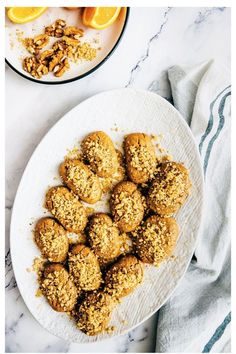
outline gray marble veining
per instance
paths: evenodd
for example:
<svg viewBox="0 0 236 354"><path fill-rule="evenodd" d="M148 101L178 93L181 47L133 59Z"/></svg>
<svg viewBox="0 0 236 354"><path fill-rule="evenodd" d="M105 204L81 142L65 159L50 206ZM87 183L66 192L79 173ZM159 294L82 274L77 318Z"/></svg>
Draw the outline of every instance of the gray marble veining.
<svg viewBox="0 0 236 354"><path fill-rule="evenodd" d="M165 26L168 20L168 14L171 10L171 7L169 7L165 10L164 11L163 18L163 22L158 26L158 30L148 41L145 52L140 58L133 68L132 68L129 80L125 87L129 87L135 80L135 76L136 72L140 71L142 65L149 56L150 52L150 48L153 42L157 40L161 34L163 30L164 26Z"/></svg>

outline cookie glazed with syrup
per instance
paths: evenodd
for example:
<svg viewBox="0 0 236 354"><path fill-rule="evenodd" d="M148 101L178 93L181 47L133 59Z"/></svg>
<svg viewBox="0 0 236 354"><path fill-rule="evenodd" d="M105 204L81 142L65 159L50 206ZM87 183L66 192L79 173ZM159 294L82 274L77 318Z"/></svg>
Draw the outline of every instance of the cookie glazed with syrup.
<svg viewBox="0 0 236 354"><path fill-rule="evenodd" d="M170 216L179 210L179 209L183 204L190 193L191 185L189 174L188 170L182 164L174 162L167 162L159 164L155 173L156 176L152 183L150 188L148 192L147 201L148 205L152 210L160 215L166 216Z"/></svg>
<svg viewBox="0 0 236 354"><path fill-rule="evenodd" d="M89 163L93 171L100 177L110 177L117 171L118 167L118 163L117 154L114 146L112 141L109 136L105 133L101 131L97 131L89 134L81 143L82 152L85 158Z"/></svg>
<svg viewBox="0 0 236 354"><path fill-rule="evenodd" d="M174 218L164 218L154 215L147 219L141 227L137 229L135 233L133 233L134 239L134 246L137 254L140 259L145 263L149 263L159 267L160 263L172 255L175 246L179 235L179 228L177 223Z"/></svg>
<svg viewBox="0 0 236 354"><path fill-rule="evenodd" d="M67 160L62 163L59 168L59 173L63 181L73 192L79 196L81 200L90 204L93 204L100 200L102 195L102 191L99 179L90 169L87 165L80 161L75 159L70 159L72 160Z"/></svg>
<svg viewBox="0 0 236 354"><path fill-rule="evenodd" d="M78 289L86 291L97 290L100 286L102 281L102 277L98 260L91 249L84 245L80 244L73 247L69 254L68 265L69 263L69 272L74 280L74 282Z"/></svg>
<svg viewBox="0 0 236 354"><path fill-rule="evenodd" d="M47 300L50 305L55 311L62 312L68 312L72 311L76 303L77 299L78 292L74 284L70 278L68 273L62 265L58 263L54 263L47 266L46 267L43 274L43 278L41 281L40 287Z"/></svg>
<svg viewBox="0 0 236 354"><path fill-rule="evenodd" d="M136 185L132 182L128 181L124 181L117 184L114 189L111 196L110 200L110 204L111 212L115 222L120 230L124 232L129 232L134 230L141 222L143 218L144 214L144 207L142 201L142 195L138 190Z"/></svg>
<svg viewBox="0 0 236 354"><path fill-rule="evenodd" d="M79 233L84 230L87 223L87 212L85 207L81 203L76 196L76 195L71 192L65 187L59 186L57 187L53 187L49 189L46 195L45 206L48 210L64 227L64 228L70 232Z"/></svg>
<svg viewBox="0 0 236 354"><path fill-rule="evenodd" d="M65 229L52 218L45 217L45 218L40 219L37 223L35 227L34 234L34 238L37 245L41 251L43 257L47 258L51 262L63 262L67 257L69 246L69 241Z"/></svg>

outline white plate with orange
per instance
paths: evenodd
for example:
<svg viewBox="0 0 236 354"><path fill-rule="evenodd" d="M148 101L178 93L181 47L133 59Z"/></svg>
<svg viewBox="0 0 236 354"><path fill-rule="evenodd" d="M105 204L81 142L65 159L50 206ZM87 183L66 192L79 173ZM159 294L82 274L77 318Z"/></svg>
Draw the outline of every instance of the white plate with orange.
<svg viewBox="0 0 236 354"><path fill-rule="evenodd" d="M53 334L68 341L82 343L98 341L127 332L144 321L160 308L165 303L179 283L187 268L193 253L201 220L203 200L203 174L198 150L192 134L186 123L179 113L171 104L161 97L151 92L131 89L120 89L101 93L94 96L81 103L63 117L46 135L36 149L29 162L22 177L15 200L12 214L11 227L11 253L14 271L18 287L25 302L31 312L41 325ZM115 328L113 333L103 333L93 337L85 335L77 328L75 323L65 314L54 311L49 305L44 297L35 297L39 285L36 272L26 272L32 265L35 258L40 256L40 252L33 239L32 231L37 220L43 216L49 215L43 206L46 192L50 186L61 185L61 181L58 172L58 167L69 150L77 146L88 133L102 129L111 137L117 148L121 149L124 135L133 132L143 132L149 134L163 134L162 147L172 154L174 161L182 162L189 170L192 184L191 193L186 202L175 216L180 228L180 234L172 257L163 262L158 268L151 265L145 265L144 281L132 294L122 299L121 303L115 308L109 325ZM108 212L106 199L93 205L94 210Z"/></svg>
<svg viewBox="0 0 236 354"><path fill-rule="evenodd" d="M128 21L129 13L129 8L106 8L115 10L110 10L111 14L108 13L108 18L110 15L110 20L106 18L106 13L91 14L87 11L88 15L84 17L85 8L72 8L52 7L50 8L42 8L42 13L35 14L35 19L25 23L15 23L11 21L21 21L21 14L15 14L19 17L15 17L14 12L8 16L6 14L5 44L6 62L13 70L23 77L35 82L53 85L67 83L80 79L92 73L105 63L115 50L122 39ZM32 38L40 34L44 33L44 28L53 24L58 19L62 19L66 21L67 26L75 26L84 30L84 35L81 39L81 42L89 43L91 47L96 49L96 57L90 61L84 60L80 60L75 63L69 60L70 68L60 77L55 77L51 71L39 79L33 77L23 69L23 58L31 56L22 43L25 38ZM53 43L61 38L50 37L49 43L42 51L52 48ZM98 8L86 8L87 9L100 9ZM10 11L7 8L6 12Z"/></svg>

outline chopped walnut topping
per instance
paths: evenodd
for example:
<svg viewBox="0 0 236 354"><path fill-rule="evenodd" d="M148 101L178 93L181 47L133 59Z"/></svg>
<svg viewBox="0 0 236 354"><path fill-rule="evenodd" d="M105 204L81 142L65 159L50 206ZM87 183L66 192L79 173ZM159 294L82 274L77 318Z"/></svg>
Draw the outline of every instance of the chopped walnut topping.
<svg viewBox="0 0 236 354"><path fill-rule="evenodd" d="M141 133L134 133L126 136L124 146L125 150L125 154L128 174L131 180L136 183L142 183L146 182L152 178L156 166L156 162L155 149L150 137L148 135Z"/></svg>
<svg viewBox="0 0 236 354"><path fill-rule="evenodd" d="M74 307L76 303L77 299L77 290L75 286L70 278L68 273L62 265L57 264L53 264L49 267L53 268L53 270L47 273L47 269L45 275L41 283L41 289L43 293L54 310L61 312L67 312L71 311Z"/></svg>
<svg viewBox="0 0 236 354"><path fill-rule="evenodd" d="M84 300L81 304L78 311L78 320L77 324L78 328L88 335L95 335L102 332L106 331L108 323L112 313L113 308L117 303L109 294L99 291L100 292L95 292L86 296Z"/></svg>
<svg viewBox="0 0 236 354"><path fill-rule="evenodd" d="M102 178L100 178L100 182L102 189L103 192L105 193L109 192L114 188L117 183L123 181L127 179L125 166L124 157L120 150L116 150L117 157L118 163L117 171L110 177Z"/></svg>
<svg viewBox="0 0 236 354"><path fill-rule="evenodd" d="M140 145L139 147L134 146L130 146L130 148L129 150L132 157L132 158L130 162L131 166L135 168L139 171L144 171L149 174L150 174L153 169L153 164L154 166L155 168L155 162L153 163L153 161L155 161L152 156L150 155L145 146Z"/></svg>
<svg viewBox="0 0 236 354"><path fill-rule="evenodd" d="M117 184L112 193L110 201L111 210L114 220L117 224L120 230L125 232L129 232L135 229L139 225L142 220L144 213L144 206L143 208L141 193L137 189L136 185L133 183L128 181L126 182L121 182Z"/></svg>
<svg viewBox="0 0 236 354"><path fill-rule="evenodd" d="M66 232L63 227L59 225L56 221L50 218L43 218L38 221L35 228L34 232L35 240L42 253L43 256L52 262L61 262L65 260L67 256L69 245L68 238Z"/></svg>
<svg viewBox="0 0 236 354"><path fill-rule="evenodd" d="M151 185L147 198L148 206L159 214L162 215L171 215L178 210L188 196L190 190L191 184L188 173L188 171L183 165L173 162L165 162L158 166L155 172L155 177Z"/></svg>
<svg viewBox="0 0 236 354"><path fill-rule="evenodd" d="M165 259L170 256L176 243L178 237L179 231L178 226L174 218L161 218L157 216L152 216L147 219L142 226L133 233L135 248L138 255L143 262L150 263L157 266Z"/></svg>
<svg viewBox="0 0 236 354"><path fill-rule="evenodd" d="M93 215L90 221L88 230L89 240L91 247L98 258L101 265L106 265L115 259L120 255L121 251L121 242L123 241L120 237L118 228L114 225L111 218L107 215L103 213L98 213Z"/></svg>
<svg viewBox="0 0 236 354"><path fill-rule="evenodd" d="M102 280L101 273L98 261L96 257L92 251L87 247L83 245L78 245L73 247L72 251L69 254L69 270L71 274L78 289L88 291L95 290L99 288Z"/></svg>
<svg viewBox="0 0 236 354"><path fill-rule="evenodd" d="M89 167L79 160L73 159L68 159L60 165L59 171L62 178L65 184L70 188L84 201L88 203L92 204L96 202L101 199L102 192L99 180L97 176L93 173Z"/></svg>
<svg viewBox="0 0 236 354"><path fill-rule="evenodd" d="M69 181L73 181L79 194L83 194L86 198L90 195L93 181L97 177L91 172L88 177L88 175L87 171L79 166L77 165L73 165L67 170L68 172L67 177Z"/></svg>
<svg viewBox="0 0 236 354"><path fill-rule="evenodd" d="M46 208L51 212L54 217L58 219L61 224L70 232L80 233L85 228L87 221L87 217L86 210L74 194L64 187L52 187L48 192L46 196Z"/></svg>
<svg viewBox="0 0 236 354"><path fill-rule="evenodd" d="M134 291L135 288L142 282L143 278L143 269L142 264L134 255L128 255L123 257L117 262L113 265L110 268L107 272L105 278L105 291L107 292L116 298L120 298L129 294Z"/></svg>
<svg viewBox="0 0 236 354"><path fill-rule="evenodd" d="M121 254L126 255L124 254L129 254L133 252L133 244L132 240L129 236L128 234L124 233L123 232L120 236L121 241L121 245L120 250Z"/></svg>
<svg viewBox="0 0 236 354"><path fill-rule="evenodd" d="M101 131L91 133L83 140L81 145L83 154L85 158L89 163L93 171L100 177L110 177L116 172L118 167L117 155L112 141L108 135Z"/></svg>

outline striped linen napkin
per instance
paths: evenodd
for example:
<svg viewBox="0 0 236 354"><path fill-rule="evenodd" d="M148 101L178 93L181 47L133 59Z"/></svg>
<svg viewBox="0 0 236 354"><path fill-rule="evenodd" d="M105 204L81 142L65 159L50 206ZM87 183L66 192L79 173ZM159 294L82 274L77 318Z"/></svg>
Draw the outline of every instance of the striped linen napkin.
<svg viewBox="0 0 236 354"><path fill-rule="evenodd" d="M201 231L199 235L195 252L187 272L171 299L158 311L158 317L156 347L156 352L230 352L230 328L229 324L231 319L230 304L231 265L230 258L230 167L230 126L231 122L230 109L230 97L231 93L230 76L227 68L218 66L213 60L194 67L184 67L174 66L168 72L174 104L188 123L195 137L201 157L205 180L205 203Z"/></svg>

